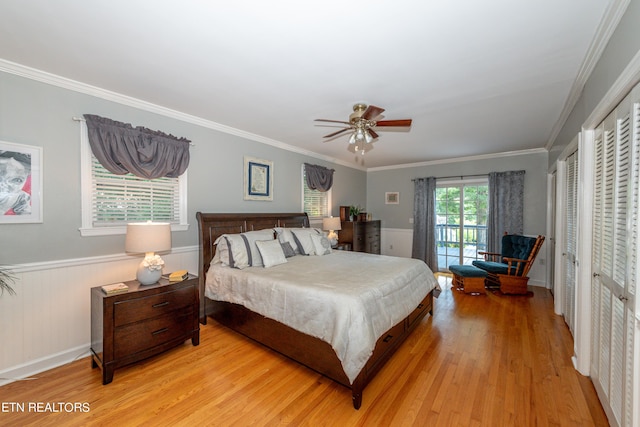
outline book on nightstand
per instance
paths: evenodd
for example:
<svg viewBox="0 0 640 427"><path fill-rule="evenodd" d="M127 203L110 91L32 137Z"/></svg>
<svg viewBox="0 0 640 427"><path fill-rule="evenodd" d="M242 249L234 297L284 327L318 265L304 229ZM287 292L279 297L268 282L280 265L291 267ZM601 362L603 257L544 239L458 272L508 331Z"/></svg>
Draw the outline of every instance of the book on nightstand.
<svg viewBox="0 0 640 427"><path fill-rule="evenodd" d="M126 292L128 291L128 287L126 284L122 283L115 283L117 284L105 285L101 286L103 292L108 295Z"/></svg>
<svg viewBox="0 0 640 427"><path fill-rule="evenodd" d="M189 277L187 276L189 275L187 270L177 270L179 271L172 272L169 276L169 281L172 282L179 282L184 280Z"/></svg>

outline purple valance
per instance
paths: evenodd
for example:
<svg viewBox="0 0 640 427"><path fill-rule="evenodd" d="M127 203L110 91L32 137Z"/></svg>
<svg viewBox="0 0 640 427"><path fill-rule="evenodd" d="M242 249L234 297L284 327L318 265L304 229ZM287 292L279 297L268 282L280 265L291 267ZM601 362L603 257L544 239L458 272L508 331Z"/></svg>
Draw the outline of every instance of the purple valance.
<svg viewBox="0 0 640 427"><path fill-rule="evenodd" d="M304 163L305 169L305 174L307 186L312 190L317 190L321 192L325 192L329 190L333 183L333 177L334 169L329 169L322 166Z"/></svg>
<svg viewBox="0 0 640 427"><path fill-rule="evenodd" d="M175 178L184 173L189 165L190 156L189 151L190 141L184 138L178 138L161 132L120 122L94 115L84 114L86 121L90 146L96 158L109 172L119 175L130 173L141 178L152 179L163 177Z"/></svg>

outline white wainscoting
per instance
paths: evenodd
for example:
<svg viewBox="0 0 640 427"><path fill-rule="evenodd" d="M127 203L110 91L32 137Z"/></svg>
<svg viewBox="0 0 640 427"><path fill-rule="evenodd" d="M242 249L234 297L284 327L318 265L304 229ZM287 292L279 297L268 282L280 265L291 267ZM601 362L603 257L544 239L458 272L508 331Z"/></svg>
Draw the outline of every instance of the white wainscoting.
<svg viewBox="0 0 640 427"><path fill-rule="evenodd" d="M411 258L413 235L413 229L408 229L381 228L381 254L386 255Z"/></svg>
<svg viewBox="0 0 640 427"><path fill-rule="evenodd" d="M17 295L5 293L0 299L0 372L0 385L31 376L90 354L90 332L91 322L90 287L135 279L135 271L142 258L122 254L115 255L19 265L14 267L16 280L13 286ZM162 255L165 265L164 273L182 269L197 275L198 263L198 247L173 248L172 253Z"/></svg>

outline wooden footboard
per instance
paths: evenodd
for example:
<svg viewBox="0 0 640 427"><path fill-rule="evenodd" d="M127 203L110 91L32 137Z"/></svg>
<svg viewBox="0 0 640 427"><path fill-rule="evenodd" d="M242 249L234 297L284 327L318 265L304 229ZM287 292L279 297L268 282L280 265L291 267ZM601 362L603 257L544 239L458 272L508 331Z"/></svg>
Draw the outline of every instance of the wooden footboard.
<svg viewBox="0 0 640 427"><path fill-rule="evenodd" d="M365 387L427 314L433 314L433 296L431 291L411 314L381 336L378 341L371 357L351 385L333 348L326 342L293 329L279 322L265 317L239 305L225 302L208 300L207 309L207 314L220 323L318 372L351 389L354 409L359 409L362 402L362 394Z"/></svg>

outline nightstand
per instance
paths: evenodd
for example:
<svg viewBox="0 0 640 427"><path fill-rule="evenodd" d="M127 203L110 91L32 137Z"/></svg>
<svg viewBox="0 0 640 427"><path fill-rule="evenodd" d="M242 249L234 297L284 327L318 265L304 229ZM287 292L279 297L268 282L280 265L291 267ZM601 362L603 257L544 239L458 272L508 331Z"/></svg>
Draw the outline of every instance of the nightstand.
<svg viewBox="0 0 640 427"><path fill-rule="evenodd" d="M101 367L103 384L109 384L113 379L114 370L121 367L163 352L190 339L195 347L199 343L199 292L198 277L191 275L183 281L171 283L164 277L155 285L141 285L136 281L123 282L130 288L127 292L110 295L105 294L100 287L91 288L91 336L92 368Z"/></svg>

